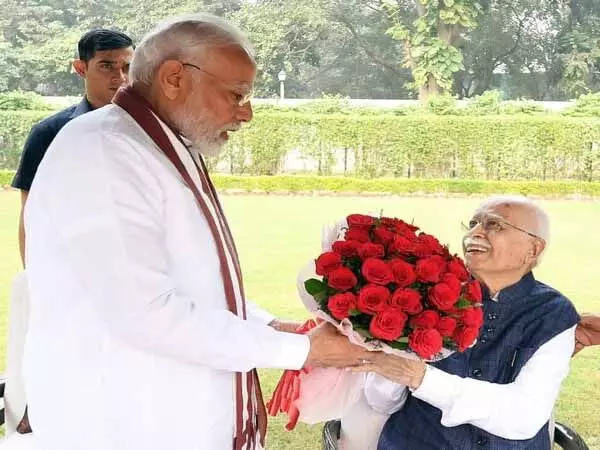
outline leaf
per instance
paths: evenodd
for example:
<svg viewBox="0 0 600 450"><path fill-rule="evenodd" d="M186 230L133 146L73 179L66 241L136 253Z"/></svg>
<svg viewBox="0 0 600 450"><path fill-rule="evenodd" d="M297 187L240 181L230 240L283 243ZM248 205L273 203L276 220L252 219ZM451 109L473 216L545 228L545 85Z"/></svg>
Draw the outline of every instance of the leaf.
<svg viewBox="0 0 600 450"><path fill-rule="evenodd" d="M464 309L472 306L472 303L469 301L463 298L456 302L454 306L459 309Z"/></svg>
<svg viewBox="0 0 600 450"><path fill-rule="evenodd" d="M326 285L320 280L313 278L306 280L304 283L305 288L308 293L314 297L315 296L320 293L324 292L326 289Z"/></svg>
<svg viewBox="0 0 600 450"><path fill-rule="evenodd" d="M400 350L404 350L408 349L408 343L398 342L388 342L388 345L393 348L396 349Z"/></svg>
<svg viewBox="0 0 600 450"><path fill-rule="evenodd" d="M360 335L364 337L372 340L375 339L368 330L360 328L356 330Z"/></svg>

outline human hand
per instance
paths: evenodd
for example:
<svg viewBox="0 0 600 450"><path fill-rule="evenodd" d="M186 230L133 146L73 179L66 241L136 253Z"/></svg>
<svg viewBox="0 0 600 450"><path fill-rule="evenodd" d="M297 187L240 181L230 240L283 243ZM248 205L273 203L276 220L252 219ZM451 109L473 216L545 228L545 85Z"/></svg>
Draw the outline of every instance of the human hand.
<svg viewBox="0 0 600 450"><path fill-rule="evenodd" d="M405 358L380 352L370 354L369 363L350 368L354 372L374 372L396 383L408 386L413 390L418 388L421 384L425 375L426 365L423 361Z"/></svg>
<svg viewBox="0 0 600 450"><path fill-rule="evenodd" d="M305 365L309 366L342 368L359 365L369 360L371 353L365 349L359 346L350 343L347 337L340 334L332 324L324 323L307 333L310 339L310 351Z"/></svg>
<svg viewBox="0 0 600 450"><path fill-rule="evenodd" d="M299 330L305 325L302 322L290 321L275 319L268 325L276 330L281 332L294 333L303 333Z"/></svg>
<svg viewBox="0 0 600 450"><path fill-rule="evenodd" d="M576 354L584 348L588 346L596 345L600 345L600 315L592 314L582 314L581 319L576 329L575 336L575 349L574 354Z"/></svg>

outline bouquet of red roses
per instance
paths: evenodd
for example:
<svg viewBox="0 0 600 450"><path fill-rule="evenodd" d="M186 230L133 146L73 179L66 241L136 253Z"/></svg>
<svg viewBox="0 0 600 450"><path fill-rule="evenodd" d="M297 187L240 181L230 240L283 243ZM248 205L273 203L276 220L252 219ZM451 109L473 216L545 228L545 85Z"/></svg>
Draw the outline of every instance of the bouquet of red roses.
<svg viewBox="0 0 600 450"><path fill-rule="evenodd" d="M461 258L453 254L433 236L419 231L418 227L395 218L352 214L326 237L323 247L325 251L310 265L314 276L302 273L300 293L308 309L321 319L332 323L353 342L373 350L382 350L431 361L443 358L455 351L463 351L474 344L483 321L481 288L478 282L471 279ZM283 390L293 396L283 402L286 408L281 408L280 402L270 402L270 414L298 409L295 413L302 421L302 408L297 408L303 395L302 386L311 372L309 368L300 373L286 372L275 392L281 399ZM290 383L295 383L295 389L289 389Z"/></svg>

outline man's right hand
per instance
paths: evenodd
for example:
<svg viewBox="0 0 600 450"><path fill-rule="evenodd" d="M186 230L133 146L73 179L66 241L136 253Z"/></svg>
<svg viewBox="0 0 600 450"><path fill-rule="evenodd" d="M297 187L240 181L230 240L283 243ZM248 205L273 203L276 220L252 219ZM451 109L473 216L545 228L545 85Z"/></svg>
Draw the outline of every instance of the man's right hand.
<svg viewBox="0 0 600 450"><path fill-rule="evenodd" d="M576 337L575 354L577 353L587 346L600 345L600 315L592 314L581 314L581 320L576 329Z"/></svg>
<svg viewBox="0 0 600 450"><path fill-rule="evenodd" d="M324 323L313 329L308 335L310 339L310 350L305 365L307 366L344 368L363 364L367 361L370 361L370 352L359 346L350 343L347 337L338 333L334 326L328 323Z"/></svg>

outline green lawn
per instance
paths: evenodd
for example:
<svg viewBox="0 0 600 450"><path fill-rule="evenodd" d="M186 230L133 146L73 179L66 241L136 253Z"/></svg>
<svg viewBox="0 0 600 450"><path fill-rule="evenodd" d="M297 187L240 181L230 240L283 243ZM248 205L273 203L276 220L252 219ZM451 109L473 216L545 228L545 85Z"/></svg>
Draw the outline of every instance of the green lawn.
<svg viewBox="0 0 600 450"><path fill-rule="evenodd" d="M222 198L240 250L248 295L274 313L286 318L305 318L306 314L295 293L295 280L298 269L319 253L321 225L352 212L370 212L382 210L387 214L414 221L425 229L451 245L451 249L458 250L461 234L460 221L467 219L478 203L479 199L417 198L383 198L375 197L353 198L242 196L232 196ZM549 250L537 274L538 278L556 287L572 299L580 311L600 311L600 295L595 288L600 264L594 259L600 254L600 233L595 231L600 219L600 204L591 202L561 201L546 201L542 203L551 216L552 236ZM600 348L585 351L573 361L571 373L564 386L556 413L557 419L571 425L584 436L591 448L600 449L600 437L599 420L596 411L600 410ZM0 240L2 251L0 262L0 334L5 335L7 302L10 280L19 268L17 241L18 195L14 192L0 192ZM272 450L303 450L320 449L320 427L299 427L293 434L282 431L284 420L272 420L268 448ZM279 375L274 371L264 371L264 390L270 394ZM0 362L5 352L4 339L0 339Z"/></svg>

